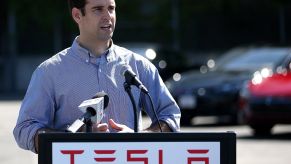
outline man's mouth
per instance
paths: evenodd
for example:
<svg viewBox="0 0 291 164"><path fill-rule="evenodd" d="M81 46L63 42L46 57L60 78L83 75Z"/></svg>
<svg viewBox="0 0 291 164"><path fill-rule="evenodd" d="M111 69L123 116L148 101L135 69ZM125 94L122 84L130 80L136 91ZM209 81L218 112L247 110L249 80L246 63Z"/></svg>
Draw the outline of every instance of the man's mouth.
<svg viewBox="0 0 291 164"><path fill-rule="evenodd" d="M105 25L100 27L103 29L106 30L111 29L112 25Z"/></svg>

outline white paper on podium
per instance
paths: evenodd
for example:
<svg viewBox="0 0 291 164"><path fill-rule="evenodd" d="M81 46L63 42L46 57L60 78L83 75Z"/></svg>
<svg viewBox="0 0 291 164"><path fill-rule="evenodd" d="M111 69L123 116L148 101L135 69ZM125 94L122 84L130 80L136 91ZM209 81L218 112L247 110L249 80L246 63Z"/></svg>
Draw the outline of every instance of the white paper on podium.
<svg viewBox="0 0 291 164"><path fill-rule="evenodd" d="M149 164L185 164L189 163L194 164L206 164L208 159L209 164L220 164L220 142L112 142L108 142L99 142L65 143L53 143L52 147L53 153L52 159L52 163L55 164L71 163L71 155L62 153L62 152L67 151L76 151L80 154L74 154L74 162L77 164L81 163L92 164L96 164L96 159L104 160L113 160L105 163L116 164L124 164L128 163L135 164L139 164L144 163L145 159Z"/></svg>

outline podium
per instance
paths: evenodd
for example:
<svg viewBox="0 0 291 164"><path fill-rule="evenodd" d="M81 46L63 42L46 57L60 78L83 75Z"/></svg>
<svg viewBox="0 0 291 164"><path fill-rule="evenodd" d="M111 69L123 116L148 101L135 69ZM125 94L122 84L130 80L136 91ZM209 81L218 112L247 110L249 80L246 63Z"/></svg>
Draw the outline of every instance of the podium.
<svg viewBox="0 0 291 164"><path fill-rule="evenodd" d="M39 147L38 164L94 164L98 163L113 164L196 164L236 164L236 134L232 132L214 133L184 133L179 133L47 133L39 134Z"/></svg>

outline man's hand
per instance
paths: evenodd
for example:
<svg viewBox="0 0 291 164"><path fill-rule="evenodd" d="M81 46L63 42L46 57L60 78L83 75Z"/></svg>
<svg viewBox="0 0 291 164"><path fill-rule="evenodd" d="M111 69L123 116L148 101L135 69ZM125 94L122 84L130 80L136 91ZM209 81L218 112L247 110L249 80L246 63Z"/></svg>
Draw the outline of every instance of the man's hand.
<svg viewBox="0 0 291 164"><path fill-rule="evenodd" d="M95 132L109 132L108 124L106 123L102 123L98 124L93 124L92 127L92 131Z"/></svg>
<svg viewBox="0 0 291 164"><path fill-rule="evenodd" d="M110 127L116 130L120 133L133 133L134 131L134 130L130 128L125 125L116 123L113 119L110 119L109 121L109 125L112 126Z"/></svg>
<svg viewBox="0 0 291 164"><path fill-rule="evenodd" d="M116 123L113 119L110 119L109 121L109 125L107 124L108 123L93 124L92 129L93 132L109 132L109 126L112 128L113 129L120 133L129 133L134 132L134 131L125 125Z"/></svg>
<svg viewBox="0 0 291 164"><path fill-rule="evenodd" d="M161 129L160 128L158 122L153 123L152 125L144 130L142 131L145 132L161 132L162 129L162 132L173 132L171 128L170 128L166 122L162 121L160 121Z"/></svg>
<svg viewBox="0 0 291 164"><path fill-rule="evenodd" d="M116 130L121 133L133 133L134 131L134 130L130 128L125 125L116 123L113 119L110 119L109 121L109 125L111 128ZM157 122L155 123L154 123L149 127L145 129L142 131L140 132L161 132L161 131ZM173 132L166 122L162 121L160 121L161 126L162 130L162 132Z"/></svg>
<svg viewBox="0 0 291 164"><path fill-rule="evenodd" d="M116 123L113 119L110 119L108 124L106 123L93 124L92 127L92 132L104 132L102 133L108 132L106 133L110 132L109 130L109 126L113 129L120 133L133 133L134 131L134 130L130 128L123 124ZM161 132L161 131L162 128L162 132L173 132L171 128L170 128L166 122L162 121L160 121L161 127L161 129L160 128L157 122L154 123L149 127L139 132ZM83 126L79 132L85 132L85 126Z"/></svg>

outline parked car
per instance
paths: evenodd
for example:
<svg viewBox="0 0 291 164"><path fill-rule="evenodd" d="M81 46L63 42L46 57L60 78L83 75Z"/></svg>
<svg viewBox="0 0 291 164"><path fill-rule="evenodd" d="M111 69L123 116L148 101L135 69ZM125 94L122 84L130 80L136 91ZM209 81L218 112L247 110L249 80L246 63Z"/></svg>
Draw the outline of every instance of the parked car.
<svg viewBox="0 0 291 164"><path fill-rule="evenodd" d="M189 68L185 65L185 60L183 54L180 52L175 51L173 48L162 45L157 43L145 42L123 42L125 43L120 43L118 44L146 58L154 64L158 70L160 74L162 79L165 80L167 79L172 75L174 70L184 70Z"/></svg>
<svg viewBox="0 0 291 164"><path fill-rule="evenodd" d="M291 124L291 59L291 55L289 55L287 59L274 71L265 68L260 71L254 73L252 80L246 83L242 89L240 95L240 106L239 111L240 121L247 124L254 129L255 134L267 134L271 132L272 127L276 124Z"/></svg>
<svg viewBox="0 0 291 164"><path fill-rule="evenodd" d="M166 80L166 85L180 107L182 112L181 125L190 125L192 118L198 115L208 115L221 116L223 115L230 116L230 123L237 123L237 111L239 99L239 93L244 83L252 78L253 73L262 68L268 68L272 70L282 63L288 55L289 49L287 48L277 48L263 47L261 48L236 48L229 51L223 55L217 60L209 60L207 66L202 66L200 71L195 70L179 74L180 73L175 74L172 79Z"/></svg>

